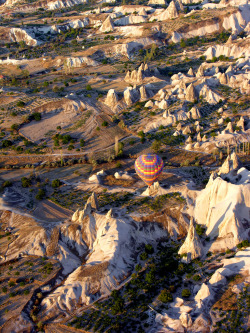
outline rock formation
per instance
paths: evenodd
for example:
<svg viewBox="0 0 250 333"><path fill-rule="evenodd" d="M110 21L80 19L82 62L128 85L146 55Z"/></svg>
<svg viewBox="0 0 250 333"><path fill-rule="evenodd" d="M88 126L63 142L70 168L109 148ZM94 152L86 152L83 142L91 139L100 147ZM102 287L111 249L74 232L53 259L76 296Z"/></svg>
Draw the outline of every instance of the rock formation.
<svg viewBox="0 0 250 333"><path fill-rule="evenodd" d="M114 89L110 89L108 92L105 102L105 104L106 104L112 108L116 106L118 102L118 96Z"/></svg>
<svg viewBox="0 0 250 333"><path fill-rule="evenodd" d="M189 118L195 119L199 119L201 116L199 109L195 106L191 108L191 109L187 114Z"/></svg>
<svg viewBox="0 0 250 333"><path fill-rule="evenodd" d="M244 119L242 115L239 121L238 121L236 125L243 131L245 131L244 120Z"/></svg>
<svg viewBox="0 0 250 333"><path fill-rule="evenodd" d="M143 63L142 63L138 69L139 70L133 70L132 72L128 71L126 74L125 79L126 82L133 84L141 84L143 80L143 78L150 75L150 71L149 71L147 63L145 66Z"/></svg>
<svg viewBox="0 0 250 333"><path fill-rule="evenodd" d="M146 100L147 100L148 97L147 92L145 86L141 86L139 90L140 92L140 99L141 101Z"/></svg>
<svg viewBox="0 0 250 333"><path fill-rule="evenodd" d="M150 19L150 21L155 21L153 20L162 21L172 19L178 17L178 4L177 6L174 0L172 0L169 5L168 8L159 14L152 15ZM180 3L179 6L180 8Z"/></svg>
<svg viewBox="0 0 250 333"><path fill-rule="evenodd" d="M165 0L149 0L148 5L165 5L163 6L167 5L167 2Z"/></svg>
<svg viewBox="0 0 250 333"><path fill-rule="evenodd" d="M204 98L209 104L217 104L219 102L224 100L224 98L217 93L211 90L209 86L206 84L205 83L203 87L200 91L199 96Z"/></svg>
<svg viewBox="0 0 250 333"><path fill-rule="evenodd" d="M238 170L241 164L240 161L235 152L233 152L230 156L229 154L221 167L218 172L218 175L227 175L232 171L234 171Z"/></svg>
<svg viewBox="0 0 250 333"><path fill-rule="evenodd" d="M227 124L227 128L226 126L225 131L229 131L227 132L232 133L234 132L233 129L232 122L230 122Z"/></svg>
<svg viewBox="0 0 250 333"><path fill-rule="evenodd" d="M203 141L202 140L201 136L200 131L197 136L197 141L199 142Z"/></svg>
<svg viewBox="0 0 250 333"><path fill-rule="evenodd" d="M101 26L99 30L102 32L110 32L114 31L114 24L110 16L108 16Z"/></svg>
<svg viewBox="0 0 250 333"><path fill-rule="evenodd" d="M190 126L186 126L183 130L184 131L182 131L184 135L190 134L191 132Z"/></svg>
<svg viewBox="0 0 250 333"><path fill-rule="evenodd" d="M228 75L224 73L222 73L220 77L220 80L219 80L221 84L225 85L228 84L229 80Z"/></svg>
<svg viewBox="0 0 250 333"><path fill-rule="evenodd" d="M209 302L211 302L213 299L212 291L211 290L207 284L203 283L199 291L195 297L195 301L197 302L197 307L200 308L204 306L205 305L207 306Z"/></svg>
<svg viewBox="0 0 250 333"><path fill-rule="evenodd" d="M194 77L194 73L192 68L190 68L187 74L192 77Z"/></svg>
<svg viewBox="0 0 250 333"><path fill-rule="evenodd" d="M195 228L194 221L195 220L191 219L189 228L187 236L183 244L180 248L178 252L179 255L191 253L191 258L192 260L196 258L201 257L203 253L203 246L198 235L197 234Z"/></svg>
<svg viewBox="0 0 250 333"><path fill-rule="evenodd" d="M219 171L219 176L215 174L211 175L208 183L205 189L201 191L196 200L194 215L197 223L203 224L207 227L206 234L211 239L215 239L211 245L210 250L233 248L235 246L241 241L248 238L248 233L250 229L250 225L248 220L249 214L250 196L249 198L250 184L250 172L244 168L239 168L239 160L234 152L230 157L228 157Z"/></svg>
<svg viewBox="0 0 250 333"><path fill-rule="evenodd" d="M88 205L89 203L91 207L96 210L99 210L99 206L96 194L93 192L91 196L88 198L87 203Z"/></svg>
<svg viewBox="0 0 250 333"><path fill-rule="evenodd" d="M194 102L196 99L196 94L195 89L193 83L192 83L187 87L186 92L186 100L192 102Z"/></svg>
<svg viewBox="0 0 250 333"><path fill-rule="evenodd" d="M204 72L203 64L202 63L198 69L196 76L196 77L200 78L198 77L203 77L205 75Z"/></svg>
<svg viewBox="0 0 250 333"><path fill-rule="evenodd" d="M135 102L139 100L140 96L139 95L139 91L138 93L137 89L133 89L132 87L129 87L124 90L124 97L125 103L129 106L130 106Z"/></svg>

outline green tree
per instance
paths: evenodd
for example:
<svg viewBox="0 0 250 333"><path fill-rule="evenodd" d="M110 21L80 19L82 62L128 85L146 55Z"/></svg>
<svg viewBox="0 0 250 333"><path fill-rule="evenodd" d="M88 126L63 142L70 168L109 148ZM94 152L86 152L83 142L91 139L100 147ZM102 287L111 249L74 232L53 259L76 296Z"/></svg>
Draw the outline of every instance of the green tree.
<svg viewBox="0 0 250 333"><path fill-rule="evenodd" d="M21 179L22 187L26 188L30 186L31 184L30 178L29 180L27 177L22 177Z"/></svg>
<svg viewBox="0 0 250 333"><path fill-rule="evenodd" d="M61 181L58 179L54 179L52 182L52 186L53 188L57 188L61 185Z"/></svg>
<svg viewBox="0 0 250 333"><path fill-rule="evenodd" d="M189 289L183 289L182 292L182 297L187 298L191 295L191 293Z"/></svg>
<svg viewBox="0 0 250 333"><path fill-rule="evenodd" d="M164 289L163 289L160 294L158 298L160 301L164 303L171 302L173 301L173 297L171 293L168 290Z"/></svg>
<svg viewBox="0 0 250 333"><path fill-rule="evenodd" d="M115 315L122 312L124 308L124 301L122 297L120 296L118 296L115 301L113 305L111 307L111 311L113 315Z"/></svg>
<svg viewBox="0 0 250 333"><path fill-rule="evenodd" d="M42 200L45 196L45 191L43 189L39 189L37 194L36 197L37 200Z"/></svg>
<svg viewBox="0 0 250 333"><path fill-rule="evenodd" d="M158 153L161 147L161 142L158 140L154 140L151 146L151 149L156 153Z"/></svg>

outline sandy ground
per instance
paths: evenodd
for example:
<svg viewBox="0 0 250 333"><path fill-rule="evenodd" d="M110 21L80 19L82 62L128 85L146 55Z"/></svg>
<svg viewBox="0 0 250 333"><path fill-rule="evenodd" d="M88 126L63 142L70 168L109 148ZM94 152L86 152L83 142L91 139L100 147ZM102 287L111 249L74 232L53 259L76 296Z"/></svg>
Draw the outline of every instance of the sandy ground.
<svg viewBox="0 0 250 333"><path fill-rule="evenodd" d="M48 200L44 200L43 202L39 203L33 214L34 217L41 220L45 220L49 222L56 222L64 220L69 218L72 216L73 212L67 209L63 208Z"/></svg>
<svg viewBox="0 0 250 333"><path fill-rule="evenodd" d="M68 114L67 115L64 111L57 114L43 116L43 120L38 122L37 121L33 121L25 126L20 130L21 135L22 134L30 140L34 142L38 142L46 137L46 133L50 131L55 131L57 126L61 126L62 128L66 126L73 124L71 123L77 120L77 116Z"/></svg>

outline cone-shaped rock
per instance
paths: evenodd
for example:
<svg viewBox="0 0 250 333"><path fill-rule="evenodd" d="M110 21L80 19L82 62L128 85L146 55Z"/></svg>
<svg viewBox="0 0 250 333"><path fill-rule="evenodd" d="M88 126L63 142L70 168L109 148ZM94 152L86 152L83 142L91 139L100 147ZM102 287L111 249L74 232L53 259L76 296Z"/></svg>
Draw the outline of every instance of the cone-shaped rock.
<svg viewBox="0 0 250 333"><path fill-rule="evenodd" d="M181 254L186 254L191 253L191 258L192 260L201 256L202 256L203 252L203 247L199 237L195 229L194 221L192 217L190 224L187 236L183 244L179 250L178 253Z"/></svg>

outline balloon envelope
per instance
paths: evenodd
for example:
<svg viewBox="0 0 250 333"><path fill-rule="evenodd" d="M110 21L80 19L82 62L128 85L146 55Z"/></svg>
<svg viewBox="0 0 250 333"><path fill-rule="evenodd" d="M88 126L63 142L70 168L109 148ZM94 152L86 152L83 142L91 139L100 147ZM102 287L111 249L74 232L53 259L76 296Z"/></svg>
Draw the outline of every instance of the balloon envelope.
<svg viewBox="0 0 250 333"><path fill-rule="evenodd" d="M135 168L136 172L141 179L149 186L151 186L161 173L163 169L164 164L163 161L158 155L154 154L146 154L148 155L143 155L139 156L135 162Z"/></svg>

